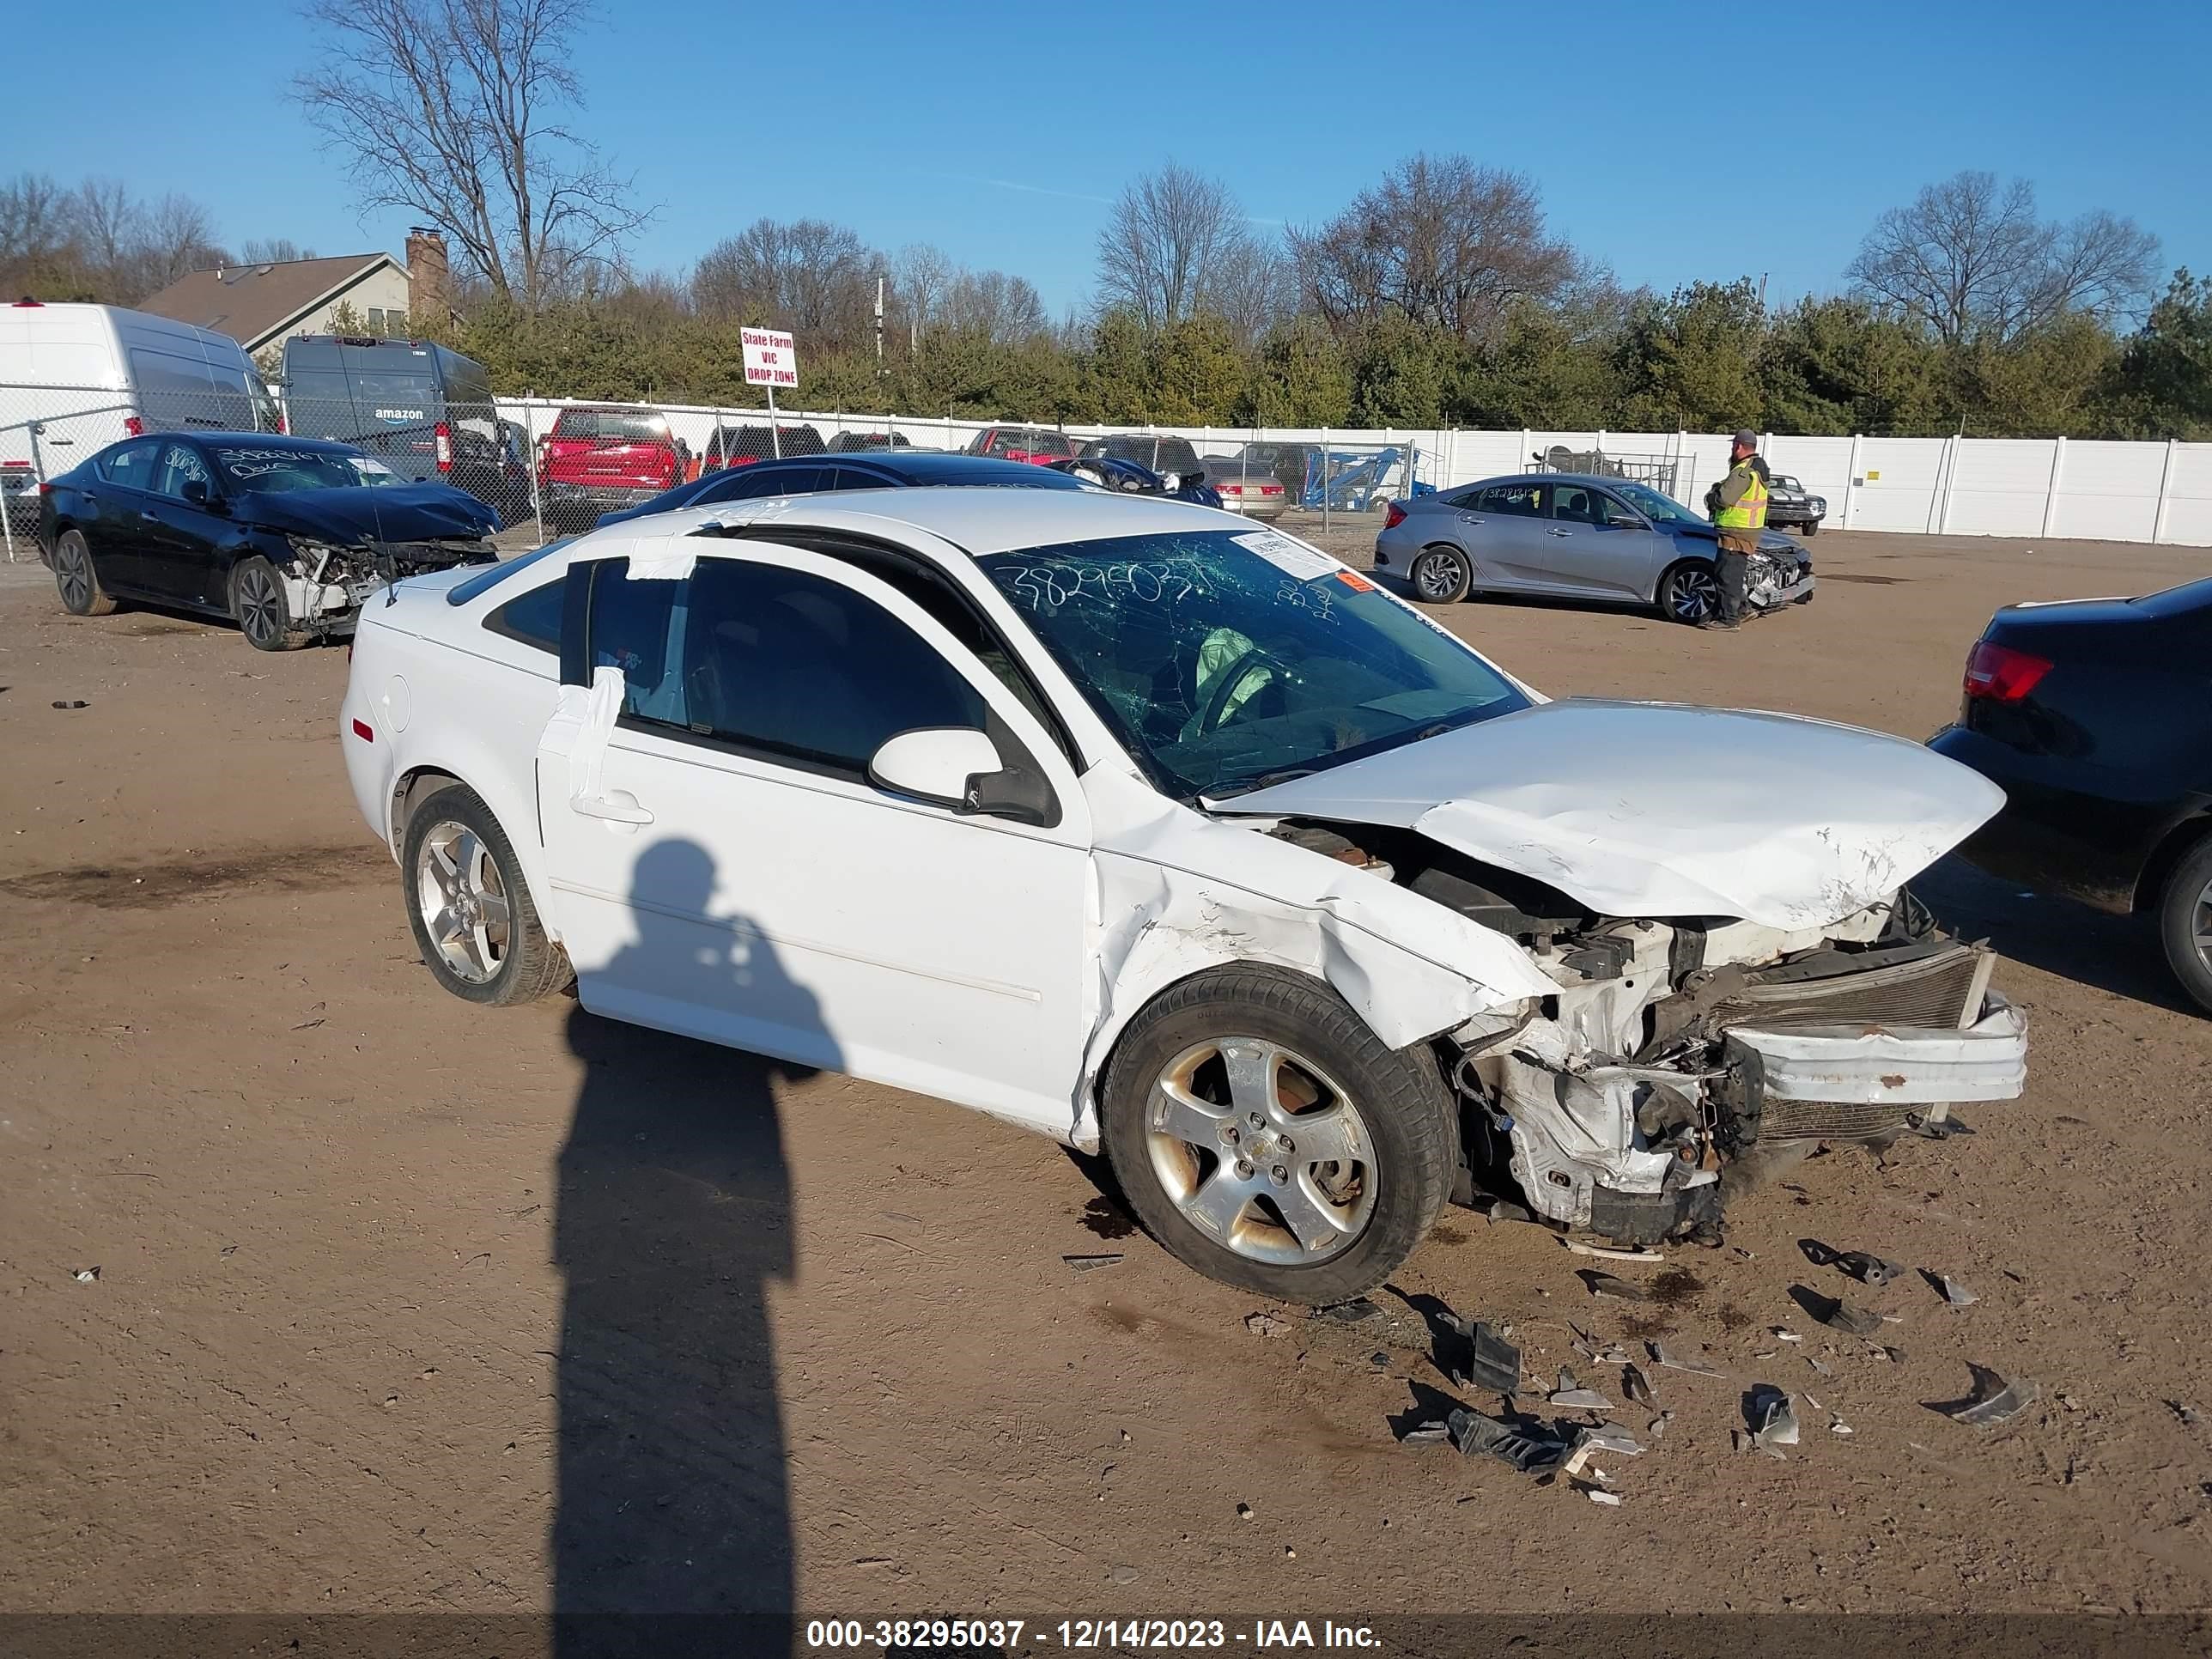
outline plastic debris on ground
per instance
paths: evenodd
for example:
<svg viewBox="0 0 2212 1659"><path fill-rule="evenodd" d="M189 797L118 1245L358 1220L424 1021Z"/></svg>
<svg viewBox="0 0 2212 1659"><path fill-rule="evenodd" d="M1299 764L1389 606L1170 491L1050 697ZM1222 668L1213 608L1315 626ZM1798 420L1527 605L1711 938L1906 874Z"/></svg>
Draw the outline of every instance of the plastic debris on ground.
<svg viewBox="0 0 2212 1659"><path fill-rule="evenodd" d="M1591 1294L1599 1297L1635 1302L1650 1302L1650 1295L1642 1288L1607 1273L1593 1269L1580 1270L1578 1274Z"/></svg>
<svg viewBox="0 0 2212 1659"><path fill-rule="evenodd" d="M1570 1252L1584 1256L1643 1265L1663 1264L1666 1259L1661 1253L1644 1248L1629 1249L1595 1246L1564 1237L1560 1242Z"/></svg>
<svg viewBox="0 0 2212 1659"><path fill-rule="evenodd" d="M1248 1331L1258 1335L1272 1337L1283 1334L1288 1328L1287 1322L1274 1315L1262 1311L1248 1315L1243 1322Z"/></svg>
<svg viewBox="0 0 2212 1659"><path fill-rule="evenodd" d="M1590 1486L1583 1489L1590 1501L1606 1506L1618 1507L1623 1504L1624 1499L1620 1494Z"/></svg>
<svg viewBox="0 0 2212 1659"><path fill-rule="evenodd" d="M1316 1320L1346 1324L1357 1323L1378 1316L1382 1310L1368 1297L1361 1297L1347 1302L1330 1305L1315 1310L1310 1316Z"/></svg>
<svg viewBox="0 0 2212 1659"><path fill-rule="evenodd" d="M72 1276L75 1280L81 1283L90 1283L97 1281L100 1276L101 1269L98 1265L75 1270Z"/></svg>
<svg viewBox="0 0 2212 1659"><path fill-rule="evenodd" d="M1805 1305L1822 1324L1850 1335L1870 1338L1881 1331L1885 1321L1880 1314L1844 1302L1840 1299L1820 1297L1818 1293L1808 1291Z"/></svg>
<svg viewBox="0 0 2212 1659"><path fill-rule="evenodd" d="M1958 1280L1933 1270L1923 1268L1920 1270L1922 1278L1953 1307L1963 1307L1973 1304L1979 1300L1978 1296Z"/></svg>
<svg viewBox="0 0 2212 1659"><path fill-rule="evenodd" d="M1791 1344L1802 1343L1803 1340L1802 1335L1783 1327L1777 1326L1771 1328L1770 1334L1781 1342Z"/></svg>
<svg viewBox="0 0 2212 1659"><path fill-rule="evenodd" d="M1725 1376L1724 1372L1698 1361L1672 1353L1656 1340L1650 1340L1646 1345L1654 1363L1661 1367L1711 1377L1720 1377Z"/></svg>
<svg viewBox="0 0 2212 1659"><path fill-rule="evenodd" d="M1489 1390L1510 1396L1520 1391L1522 1362L1521 1351L1485 1321L1463 1322L1459 1328L1468 1343L1462 1366L1455 1372L1448 1372L1457 1385Z"/></svg>
<svg viewBox="0 0 2212 1659"><path fill-rule="evenodd" d="M1547 1435L1528 1433L1507 1423L1462 1407L1449 1413L1446 1425L1452 1442L1463 1455L1486 1455L1498 1458L1523 1474L1549 1471L1565 1458L1571 1448L1566 1441Z"/></svg>
<svg viewBox="0 0 2212 1659"><path fill-rule="evenodd" d="M1631 1402L1649 1407L1655 1403L1656 1395L1647 1375L1632 1362L1624 1365L1622 1384L1625 1397Z"/></svg>
<svg viewBox="0 0 2212 1659"><path fill-rule="evenodd" d="M1966 1399L1946 1402L1928 1402L1929 1408L1956 1421L1977 1427L1991 1427L2002 1424L2035 1403L2040 1395L2040 1384L2030 1378L2007 1379L1988 1368L1969 1363L1974 1385L1973 1391Z"/></svg>
<svg viewBox="0 0 2212 1659"><path fill-rule="evenodd" d="M1746 1418L1751 1431L1752 1446L1781 1461L1787 1461L1780 1448L1799 1443L1799 1425L1788 1393L1770 1384L1759 1384L1751 1390L1746 1402Z"/></svg>
<svg viewBox="0 0 2212 1659"><path fill-rule="evenodd" d="M1125 1256L1118 1252L1086 1255L1063 1255L1063 1263L1079 1273L1090 1272L1118 1265L1125 1260Z"/></svg>
<svg viewBox="0 0 2212 1659"><path fill-rule="evenodd" d="M1594 1390L1581 1387L1571 1371L1563 1367L1559 1371L1557 1387L1547 1397L1549 1403L1567 1409L1598 1411L1610 1410L1613 1403L1602 1395Z"/></svg>
<svg viewBox="0 0 2212 1659"><path fill-rule="evenodd" d="M1521 1205L1504 1200L1495 1200L1484 1213L1486 1221L1492 1224L1510 1222L1532 1223L1534 1219L1533 1212Z"/></svg>

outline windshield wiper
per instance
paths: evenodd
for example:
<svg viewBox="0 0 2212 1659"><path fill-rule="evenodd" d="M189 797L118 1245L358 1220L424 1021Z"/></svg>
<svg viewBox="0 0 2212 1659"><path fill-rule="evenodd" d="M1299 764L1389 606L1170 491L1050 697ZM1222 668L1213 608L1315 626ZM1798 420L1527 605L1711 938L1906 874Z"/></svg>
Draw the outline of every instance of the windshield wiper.
<svg viewBox="0 0 2212 1659"><path fill-rule="evenodd" d="M1311 766L1298 766L1270 770L1248 779L1240 780L1227 788L1204 792L1208 799L1224 799L1310 775L1321 769Z"/></svg>

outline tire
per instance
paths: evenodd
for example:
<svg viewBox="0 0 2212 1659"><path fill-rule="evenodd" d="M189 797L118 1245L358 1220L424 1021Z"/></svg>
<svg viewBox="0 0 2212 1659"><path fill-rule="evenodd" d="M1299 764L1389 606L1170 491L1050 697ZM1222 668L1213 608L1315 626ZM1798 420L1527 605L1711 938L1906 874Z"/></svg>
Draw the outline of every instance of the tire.
<svg viewBox="0 0 2212 1659"><path fill-rule="evenodd" d="M1671 567L1662 575L1654 601L1662 615L1669 620L1693 626L1718 613L1719 595L1718 578L1714 565L1704 561L1688 558Z"/></svg>
<svg viewBox="0 0 2212 1659"><path fill-rule="evenodd" d="M117 608L117 602L100 583L88 545L81 532L72 528L59 534L52 558L58 595L65 611L77 617L94 617L112 614Z"/></svg>
<svg viewBox="0 0 2212 1659"><path fill-rule="evenodd" d="M574 978L563 951L546 937L511 842L488 807L465 786L451 785L429 795L414 807L402 838L402 896L421 957L441 987L463 1000L497 1007L524 1003L565 988ZM465 892L468 899L451 931L433 923L453 912L453 899ZM491 938L502 926L492 900L503 910L503 939Z"/></svg>
<svg viewBox="0 0 2212 1659"><path fill-rule="evenodd" d="M281 652L294 649L306 642L306 635L294 632L292 618L281 578L266 559L257 555L240 561L232 570L230 583L233 616L250 645L261 651Z"/></svg>
<svg viewBox="0 0 2212 1659"><path fill-rule="evenodd" d="M1442 1073L1426 1048L1389 1049L1327 985L1289 970L1254 964L1212 969L1170 988L1135 1017L1118 1042L1101 1092L1104 1148L1125 1195L1152 1237L1177 1259L1217 1281L1284 1302L1322 1307L1352 1298L1380 1285L1407 1260L1436 1221L1449 1198L1454 1163L1455 1114ZM1267 1064L1265 1097L1259 1077L1232 1091L1227 1085L1226 1054L1250 1060L1270 1048L1288 1065ZM1347 1161L1313 1162L1312 1153L1332 1143L1364 1154ZM1320 1248L1309 1250L1285 1222L1293 1213ZM1208 1152L1174 1131L1177 1127L1204 1133ZM1253 1108L1265 1103L1267 1127L1252 1130ZM1277 1138L1278 1129L1307 1140L1303 1149Z"/></svg>
<svg viewBox="0 0 2212 1659"><path fill-rule="evenodd" d="M1812 538L1817 532L1820 527L1819 520L1813 520L1803 525L1799 532L1807 539Z"/></svg>
<svg viewBox="0 0 2212 1659"><path fill-rule="evenodd" d="M2159 927L2168 962L2185 993L2203 1009L2212 1013L2212 836L2207 836L2185 854L2167 877L2159 902Z"/></svg>
<svg viewBox="0 0 2212 1659"><path fill-rule="evenodd" d="M1453 604L1464 599L1472 587L1471 562L1464 550L1452 544L1437 544L1424 547L1408 566L1407 580L1416 599L1431 604Z"/></svg>

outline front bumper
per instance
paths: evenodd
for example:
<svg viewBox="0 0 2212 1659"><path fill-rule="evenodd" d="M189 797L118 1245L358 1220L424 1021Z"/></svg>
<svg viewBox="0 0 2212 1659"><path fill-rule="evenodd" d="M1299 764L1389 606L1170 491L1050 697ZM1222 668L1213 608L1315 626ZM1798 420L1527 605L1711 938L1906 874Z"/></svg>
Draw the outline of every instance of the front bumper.
<svg viewBox="0 0 2212 1659"><path fill-rule="evenodd" d="M569 522L589 522L604 512L624 510L641 505L663 491L642 487L549 483L541 486L540 497L546 514Z"/></svg>
<svg viewBox="0 0 2212 1659"><path fill-rule="evenodd" d="M1791 604L1809 602L1816 588L1817 579L1810 569L1807 569L1799 578L1779 589L1770 597L1755 601L1754 608L1762 612L1776 611Z"/></svg>

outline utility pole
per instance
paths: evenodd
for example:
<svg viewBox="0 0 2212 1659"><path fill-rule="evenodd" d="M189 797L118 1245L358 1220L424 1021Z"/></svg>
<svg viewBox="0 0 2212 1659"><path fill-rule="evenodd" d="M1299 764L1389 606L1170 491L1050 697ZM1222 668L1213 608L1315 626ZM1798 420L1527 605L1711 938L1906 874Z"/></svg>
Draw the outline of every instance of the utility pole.
<svg viewBox="0 0 2212 1659"><path fill-rule="evenodd" d="M1758 296L1760 310L1764 311L1768 277L1768 273L1762 273L1759 281Z"/></svg>
<svg viewBox="0 0 2212 1659"><path fill-rule="evenodd" d="M874 316L876 355L878 359L879 379L884 374L884 278L880 272L878 280Z"/></svg>

